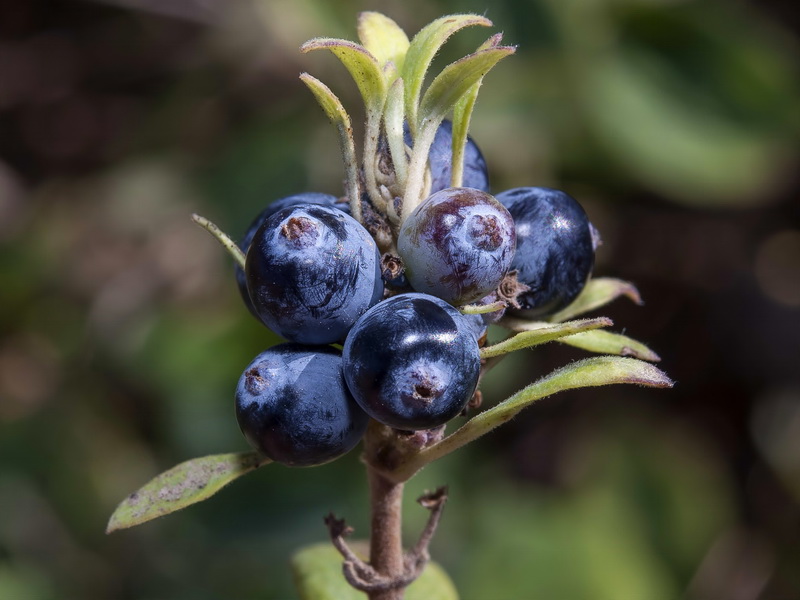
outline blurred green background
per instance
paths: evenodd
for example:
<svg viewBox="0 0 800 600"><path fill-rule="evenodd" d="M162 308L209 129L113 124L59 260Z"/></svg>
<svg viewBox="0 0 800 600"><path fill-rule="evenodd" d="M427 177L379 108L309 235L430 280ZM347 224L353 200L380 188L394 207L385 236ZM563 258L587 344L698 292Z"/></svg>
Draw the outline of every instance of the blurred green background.
<svg viewBox="0 0 800 600"><path fill-rule="evenodd" d="M443 13L484 12L519 50L487 76L473 119L472 133L488 160L493 190L534 184L560 187L580 199L603 236L595 273L633 280L644 294L644 308L620 300L605 311L624 332L654 347L677 386L671 391L618 387L568 393L533 407L501 430L425 470L408 485L407 534L413 540L426 515L411 500L424 489L449 482L452 494L432 552L451 573L465 600L800 599L800 181L798 174L800 11L792 0L537 0L452 1L190 0L108 0L104 2L14 0L0 4L0 599L293 599L287 558L298 546L326 539L322 518L332 509L366 535L366 487L357 451L329 466L299 471L271 465L235 483L207 502L138 528L104 536L105 521L120 500L160 471L191 457L247 449L233 417L233 389L243 366L276 339L248 315L237 295L230 262L213 240L188 220L199 211L238 237L266 202L303 190L340 193L343 173L334 132L297 76L305 69L328 82L359 120L356 88L332 55L300 55L298 45L316 35L355 38L355 14L364 9L385 11L411 33ZM552 369L582 356L581 351L553 346L523 353L487 379L484 390L491 404ZM440 58L442 65L482 43L488 32L468 30L451 39Z"/></svg>

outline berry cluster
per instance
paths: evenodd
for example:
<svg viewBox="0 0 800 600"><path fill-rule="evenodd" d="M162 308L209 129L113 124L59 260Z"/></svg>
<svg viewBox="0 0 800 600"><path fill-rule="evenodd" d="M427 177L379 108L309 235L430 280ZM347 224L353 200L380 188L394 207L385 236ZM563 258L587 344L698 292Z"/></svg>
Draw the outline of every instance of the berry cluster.
<svg viewBox="0 0 800 600"><path fill-rule="evenodd" d="M239 246L246 256L244 269L237 269L237 281L247 307L263 324L290 342L262 352L243 372L236 393L236 413L241 429L251 445L271 459L287 465L306 466L325 463L351 450L364 434L369 418L395 429L409 431L437 428L462 413L476 391L481 371L480 349L488 323L501 317L506 307L513 315L540 319L565 307L578 295L589 277L594 258L594 232L581 206L566 193L544 188L517 188L493 196L488 193L488 172L482 154L471 137L467 141L463 170L474 187L449 187L452 168L452 123L444 120L436 132L429 151L429 195L394 228L390 248L382 254L369 228L351 216L350 204L327 194L303 193L275 201L256 217ZM362 214L381 215L368 196L361 199ZM491 313L468 309L491 304ZM405 143L413 149L413 140L406 128Z"/></svg>

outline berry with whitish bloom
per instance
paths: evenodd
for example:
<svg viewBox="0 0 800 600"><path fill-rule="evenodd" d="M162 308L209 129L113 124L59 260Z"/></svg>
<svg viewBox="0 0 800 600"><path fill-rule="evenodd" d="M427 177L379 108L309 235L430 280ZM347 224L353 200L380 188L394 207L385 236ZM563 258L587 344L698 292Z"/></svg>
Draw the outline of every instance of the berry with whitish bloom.
<svg viewBox="0 0 800 600"><path fill-rule="evenodd" d="M266 326L290 341L308 344L324 344L342 341L350 328L363 313L383 297L380 258L376 244L365 228L347 214L333 207L302 204L282 209L270 216L257 231L247 253L245 268L247 287L252 304L259 318Z"/></svg>
<svg viewBox="0 0 800 600"><path fill-rule="evenodd" d="M339 352L331 347L316 347L287 343L273 347L257 356L247 367L240 378L236 392L236 416L241 430L250 444L270 459L288 466L311 466L326 463L348 452L359 442L366 429L368 417L354 400L345 385L342 374L342 361Z"/></svg>
<svg viewBox="0 0 800 600"><path fill-rule="evenodd" d="M256 232L269 216L281 209L299 204L316 204L335 207L349 214L350 210L349 204L345 202L340 202L338 198L329 194L314 192L305 192L281 198L272 202L259 213L252 221L238 245L241 250L246 254ZM235 276L240 294L247 308L255 317L259 318L257 313L253 307L247 290L245 273L241 266L235 265Z"/></svg>
<svg viewBox="0 0 800 600"><path fill-rule="evenodd" d="M511 266L516 242L514 223L508 211L491 194L471 188L449 188L431 195L416 208L403 223L399 231L397 247L404 264L406 277L416 291L436 296L456 306L470 303L482 298L497 288Z"/></svg>

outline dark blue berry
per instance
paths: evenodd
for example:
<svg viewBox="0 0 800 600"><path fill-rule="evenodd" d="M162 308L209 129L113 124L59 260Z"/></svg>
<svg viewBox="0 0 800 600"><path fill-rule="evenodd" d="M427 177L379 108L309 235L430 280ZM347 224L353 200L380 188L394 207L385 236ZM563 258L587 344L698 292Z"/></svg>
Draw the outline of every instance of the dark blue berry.
<svg viewBox="0 0 800 600"><path fill-rule="evenodd" d="M241 250L246 254L256 232L266 219L277 211L287 207L305 203L332 206L350 214L350 208L348 203L339 201L337 197L328 194L313 192L306 192L281 198L272 202L254 218L238 245ZM246 306L251 313L258 318L258 314L253 307L247 290L244 270L237 265L235 265L235 274L240 294Z"/></svg>
<svg viewBox="0 0 800 600"><path fill-rule="evenodd" d="M259 354L248 366L240 378L236 392L236 415L240 428L251 446L273 460L288 466L311 466L328 462L346 453L356 445L364 434L369 418L355 402L347 389L342 376L342 360L339 352L330 347L310 347L297 344L281 344Z"/></svg>
<svg viewBox="0 0 800 600"><path fill-rule="evenodd" d="M576 200L562 191L537 187L527 187L508 190L498 195L497 199L509 210L515 221L517 237L517 250L511 266L517 270L518 281L528 286L530 290L522 293L517 299L522 309L509 311L527 318L537 318L554 313L570 304L583 289L592 271L594 259L593 229L584 210Z"/></svg>
<svg viewBox="0 0 800 600"><path fill-rule="evenodd" d="M359 405L374 419L393 428L404 430L430 429L445 423L461 412L476 390L480 368L478 344L470 324L460 312L442 300L425 294L411 293L392 297L371 308L356 324L347 337L343 351L343 366L347 385Z"/></svg>
<svg viewBox="0 0 800 600"><path fill-rule="evenodd" d="M437 130L429 152L429 166L431 170L431 193L451 187L452 159L452 121L444 120ZM464 162L462 187L469 187L489 192L488 169L482 153L471 136L468 136L464 151ZM406 144L413 147L410 131L406 125L404 129Z"/></svg>
<svg viewBox="0 0 800 600"><path fill-rule="evenodd" d="M245 270L247 286L252 304L260 320L272 330L291 341L309 344L326 344L343 340L349 329L364 312L382 298L383 292L379 254L375 242L364 227L344 212L332 207L303 204L282 209L267 218L255 234L247 254Z"/></svg>
<svg viewBox="0 0 800 600"><path fill-rule="evenodd" d="M415 290L437 296L455 305L467 304L482 298L497 288L510 267L515 247L515 230L511 215L494 197L485 192L470 188L449 188L431 195L412 212L400 228L397 244L398 251L404 263L406 276Z"/></svg>

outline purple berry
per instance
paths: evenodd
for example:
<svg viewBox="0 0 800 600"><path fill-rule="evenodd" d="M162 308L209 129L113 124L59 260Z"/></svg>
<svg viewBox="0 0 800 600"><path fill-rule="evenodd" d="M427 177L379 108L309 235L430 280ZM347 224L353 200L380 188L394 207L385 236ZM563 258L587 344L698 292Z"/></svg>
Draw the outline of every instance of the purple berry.
<svg viewBox="0 0 800 600"><path fill-rule="evenodd" d="M329 194L313 192L306 192L281 198L272 202L254 218L238 245L241 250L246 254L256 232L266 219L277 211L287 207L302 204L314 204L332 206L349 214L350 208L348 203L340 202L338 198ZM236 264L235 269L235 276L240 294L247 308L255 317L259 318L257 313L253 307L247 290L245 272Z"/></svg>
<svg viewBox="0 0 800 600"><path fill-rule="evenodd" d="M259 318L266 326L290 341L309 344L326 344L343 340L350 328L363 313L382 298L383 292L379 254L375 242L366 230L352 217L333 207L304 204L282 209L270 216L257 231L248 250L245 269L248 290L252 304Z"/></svg>
<svg viewBox="0 0 800 600"><path fill-rule="evenodd" d="M437 130L429 152L429 165L431 172L431 193L451 187L452 159L452 121L444 120ZM489 192L488 170L483 155L471 136L468 136L464 151L464 162L462 186ZM413 147L409 129L404 127L406 145Z"/></svg>
<svg viewBox="0 0 800 600"><path fill-rule="evenodd" d="M517 237L517 250L511 266L517 270L518 281L528 286L530 290L521 294L517 299L522 309L509 311L527 318L538 318L554 313L570 304L583 289L592 271L594 259L593 229L584 210L576 200L562 191L537 187L515 188L498 194L497 198L509 211L515 220Z"/></svg>
<svg viewBox="0 0 800 600"><path fill-rule="evenodd" d="M476 389L480 370L480 358L478 344L471 325L459 311L440 299L423 294L411 293L392 297L373 307L357 322L347 337L343 351L343 361L346 383L357 402L371 417L388 426L403 430L433 429L456 416L464 409Z"/></svg>
<svg viewBox="0 0 800 600"><path fill-rule="evenodd" d="M359 442L366 429L368 417L355 402L345 385L342 374L342 361L339 352L330 347L309 347L296 344L281 344L259 354L248 366L240 378L236 392L236 415L240 428L251 446L273 460L288 466L311 466L329 462L348 452Z"/></svg>
<svg viewBox="0 0 800 600"><path fill-rule="evenodd" d="M417 207L401 226L397 243L398 251L404 263L406 276L415 290L436 296L456 306L470 303L484 297L497 288L510 267L516 243L513 219L506 209L489 193L470 188L449 188L433 194Z"/></svg>

